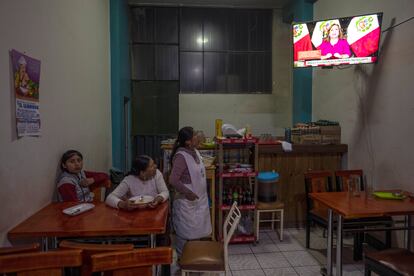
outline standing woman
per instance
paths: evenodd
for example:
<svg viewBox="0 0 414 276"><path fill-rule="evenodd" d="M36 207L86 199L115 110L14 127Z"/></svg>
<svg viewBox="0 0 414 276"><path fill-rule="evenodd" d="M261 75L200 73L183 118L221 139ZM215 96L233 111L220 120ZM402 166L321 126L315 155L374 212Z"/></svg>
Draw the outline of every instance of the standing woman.
<svg viewBox="0 0 414 276"><path fill-rule="evenodd" d="M179 130L177 139L172 152L172 170L169 179L170 184L174 187L177 192L173 202L173 223L176 235L176 249L178 257L180 257L184 246L187 241L198 239L211 235L211 225L207 189L205 168L200 154L196 148L198 144L198 137L196 136L192 127L184 127Z"/></svg>

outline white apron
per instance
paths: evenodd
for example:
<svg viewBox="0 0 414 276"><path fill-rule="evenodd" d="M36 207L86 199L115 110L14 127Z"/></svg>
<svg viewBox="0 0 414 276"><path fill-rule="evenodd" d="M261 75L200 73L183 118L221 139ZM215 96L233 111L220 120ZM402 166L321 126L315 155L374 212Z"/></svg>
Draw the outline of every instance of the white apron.
<svg viewBox="0 0 414 276"><path fill-rule="evenodd" d="M211 226L209 205L208 201L206 177L205 168L200 155L198 151L196 150L197 155L200 161L199 165L190 154L182 151L177 152L177 154L181 154L185 159L191 179L191 184L183 184L200 198L190 201L181 197L175 199L173 203L173 223L176 234L182 238L190 240L202 238L210 235L212 230Z"/></svg>

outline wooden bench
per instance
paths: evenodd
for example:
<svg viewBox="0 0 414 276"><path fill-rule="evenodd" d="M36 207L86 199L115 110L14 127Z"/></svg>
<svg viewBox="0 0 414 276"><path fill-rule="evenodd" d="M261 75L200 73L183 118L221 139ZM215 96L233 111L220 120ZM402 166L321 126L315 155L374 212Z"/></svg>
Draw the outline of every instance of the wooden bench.
<svg viewBox="0 0 414 276"><path fill-rule="evenodd" d="M371 275L371 272L375 272L379 275L400 276L402 275L406 276L410 275L414 275L414 253L408 250L404 249L390 249L376 252L367 252L365 255L365 275L367 276Z"/></svg>

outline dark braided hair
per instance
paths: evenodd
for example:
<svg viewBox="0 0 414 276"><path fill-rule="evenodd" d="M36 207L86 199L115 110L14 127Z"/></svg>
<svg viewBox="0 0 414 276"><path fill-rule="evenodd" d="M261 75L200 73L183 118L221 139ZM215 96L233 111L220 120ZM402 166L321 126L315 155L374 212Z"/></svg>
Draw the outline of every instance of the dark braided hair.
<svg viewBox="0 0 414 276"><path fill-rule="evenodd" d="M185 142L192 139L192 138L194 134L194 130L192 127L188 126L181 128L178 133L178 136L174 144L170 160L171 166L172 164L173 158L179 147L186 147L186 146Z"/></svg>

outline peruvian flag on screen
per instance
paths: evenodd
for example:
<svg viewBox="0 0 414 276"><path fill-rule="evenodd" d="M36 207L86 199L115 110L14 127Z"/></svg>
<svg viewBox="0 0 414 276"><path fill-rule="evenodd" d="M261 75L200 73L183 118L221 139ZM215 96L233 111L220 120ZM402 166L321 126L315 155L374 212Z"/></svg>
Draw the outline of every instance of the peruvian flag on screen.
<svg viewBox="0 0 414 276"><path fill-rule="evenodd" d="M301 51L311 51L312 49L312 45L309 32L306 24L296 24L294 25L293 26L293 32L294 52L294 61L298 61L298 52Z"/></svg>
<svg viewBox="0 0 414 276"><path fill-rule="evenodd" d="M338 19L334 19L334 20L321 21L317 22L313 31L312 36L312 42L315 48L319 49L319 48L322 43L324 38L328 35L327 32L331 25L336 24L340 27L342 27L341 26Z"/></svg>
<svg viewBox="0 0 414 276"><path fill-rule="evenodd" d="M380 29L377 15L367 15L363 16L355 17L350 21L347 31L347 40L356 56L359 57L366 57L371 55L378 50L380 34Z"/></svg>

